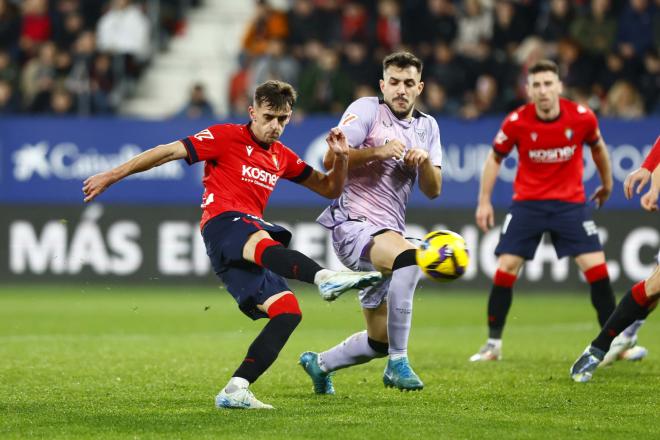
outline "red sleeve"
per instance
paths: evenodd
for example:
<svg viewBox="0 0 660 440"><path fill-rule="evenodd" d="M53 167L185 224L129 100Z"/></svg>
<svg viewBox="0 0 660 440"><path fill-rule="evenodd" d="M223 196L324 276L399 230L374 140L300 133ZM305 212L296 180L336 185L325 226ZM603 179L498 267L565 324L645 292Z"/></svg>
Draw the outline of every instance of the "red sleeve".
<svg viewBox="0 0 660 440"><path fill-rule="evenodd" d="M313 172L313 168L306 163L294 152L285 146L283 149L284 162L286 166L285 170L282 176L286 179L298 183L303 181Z"/></svg>
<svg viewBox="0 0 660 440"><path fill-rule="evenodd" d="M502 156L507 156L516 144L517 139L515 135L516 133L515 126L520 117L519 112L514 112L509 115L505 119L493 142L493 148L496 153Z"/></svg>
<svg viewBox="0 0 660 440"><path fill-rule="evenodd" d="M642 167L652 172L657 168L660 163L660 136L656 139L655 143L642 165Z"/></svg>
<svg viewBox="0 0 660 440"><path fill-rule="evenodd" d="M600 137L600 133L598 125L598 121L595 115L591 110L581 106L577 109L584 108L586 111L587 128L584 140L588 145L594 145L598 141Z"/></svg>
<svg viewBox="0 0 660 440"><path fill-rule="evenodd" d="M181 139L188 152L188 157L186 157L186 162L191 165L197 162L209 160L218 159L222 151L221 139L226 140L226 133L222 125L214 125L191 136Z"/></svg>

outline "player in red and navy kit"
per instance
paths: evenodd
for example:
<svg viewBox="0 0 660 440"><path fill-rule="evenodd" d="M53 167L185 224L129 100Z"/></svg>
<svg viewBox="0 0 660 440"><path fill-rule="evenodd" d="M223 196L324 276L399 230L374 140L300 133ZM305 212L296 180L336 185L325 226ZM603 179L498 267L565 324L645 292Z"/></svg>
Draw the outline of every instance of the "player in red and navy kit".
<svg viewBox="0 0 660 440"><path fill-rule="evenodd" d="M612 188L611 168L607 149L599 131L597 119L590 109L560 97L562 85L559 79L557 66L553 61L543 60L531 67L528 74L527 91L531 102L519 108L507 116L495 138L492 150L483 169L476 218L477 225L485 232L494 225L494 212L490 199L502 160L516 147L518 151L518 167L513 186L513 202L503 223L500 239L495 251L499 259L488 302L488 320L489 336L487 342L477 353L470 357L470 361L491 361L501 359L502 334L512 299L512 289L520 269L526 260L532 259L544 233L549 233L558 257L572 256L590 285L591 300L601 327L614 310L616 303L596 225L591 218L583 184L583 144L589 145L602 183L590 198L599 208L609 198ZM644 348L640 355L647 354Z"/></svg>
<svg viewBox="0 0 660 440"><path fill-rule="evenodd" d="M634 343L634 339L625 333L636 322L643 320L656 306L660 297L660 266L656 266L652 274L645 280L634 285L624 296L597 336L585 350L572 366L570 372L572 379L577 382L585 382L589 381L597 367L607 363L609 357L617 356ZM658 137L651 151L640 168L629 174L624 183L624 191L626 198L631 199L634 193L640 194L644 187L651 181L650 189L640 200L641 207L648 211L658 211L658 200L660 192L660 137ZM660 251L657 258L660 265Z"/></svg>
<svg viewBox="0 0 660 440"><path fill-rule="evenodd" d="M337 198L341 193L346 179L349 147L346 138L338 128L333 128L326 139L330 149L337 155L327 175L314 170L278 140L290 119L296 96L295 90L288 84L278 81L269 81L257 87L249 113L252 121L246 125L223 124L214 126L178 141L148 150L112 170L91 177L84 182L85 203L91 201L111 185L132 174L150 169L176 159L185 159L189 164L205 161L201 231L212 266L244 313L253 319L269 318L269 322L251 345L245 358L227 385L216 397L216 406L220 408L273 408L256 399L248 388L274 361L301 319L298 302L284 278L296 279L318 285L321 296L330 302L347 290L365 288L379 281L382 275L378 272L336 272L325 269L301 253L287 248L292 234L282 227L263 220L263 211L279 177L298 183L327 198Z"/></svg>

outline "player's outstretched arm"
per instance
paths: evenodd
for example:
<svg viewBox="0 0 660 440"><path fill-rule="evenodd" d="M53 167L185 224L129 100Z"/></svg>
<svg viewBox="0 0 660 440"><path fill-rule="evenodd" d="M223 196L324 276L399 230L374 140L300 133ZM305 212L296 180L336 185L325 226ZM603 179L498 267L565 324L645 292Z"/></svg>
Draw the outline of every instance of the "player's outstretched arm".
<svg viewBox="0 0 660 440"><path fill-rule="evenodd" d="M187 157L187 151L182 142L177 141L172 143L158 146L143 152L124 163L111 170L97 174L86 179L83 185L84 202L90 202L103 192L110 186L115 183L130 175L151 169L152 168L177 159L181 159Z"/></svg>
<svg viewBox="0 0 660 440"><path fill-rule="evenodd" d="M652 174L651 181L651 185L649 191L643 195L640 201L642 208L648 211L658 211L658 201L660 193L660 165L657 166Z"/></svg>
<svg viewBox="0 0 660 440"><path fill-rule="evenodd" d="M359 149L355 148L349 148L349 169L359 168L367 163L375 160L382 161L392 159L399 159L403 158L405 151L405 146L401 141L394 139L381 146L362 148ZM332 149L328 149L325 154L323 164L327 171L331 168L334 160L334 153Z"/></svg>
<svg viewBox="0 0 660 440"><path fill-rule="evenodd" d="M348 170L349 152L349 148L347 140L343 132L336 127L331 130L326 139L329 147L329 151L332 151L333 162L327 174L314 170L307 179L302 182L302 185L327 198L336 198L340 196L344 186Z"/></svg>
<svg viewBox="0 0 660 440"><path fill-rule="evenodd" d="M589 199L595 201L597 208L600 208L609 198L612 192L613 182L609 153L602 137L599 135L598 140L591 148L592 157L597 168L602 184L598 187L596 189Z"/></svg>
<svg viewBox="0 0 660 440"><path fill-rule="evenodd" d="M502 157L496 154L492 149L487 158L482 171L480 182L480 188L477 209L475 215L475 219L478 226L484 233L494 226L494 210L491 201L492 192L501 166Z"/></svg>

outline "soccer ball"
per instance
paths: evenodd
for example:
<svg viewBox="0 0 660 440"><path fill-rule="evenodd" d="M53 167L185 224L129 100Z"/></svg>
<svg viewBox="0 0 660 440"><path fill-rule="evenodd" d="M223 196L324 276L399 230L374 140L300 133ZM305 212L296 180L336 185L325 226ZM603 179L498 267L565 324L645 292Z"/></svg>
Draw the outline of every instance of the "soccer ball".
<svg viewBox="0 0 660 440"><path fill-rule="evenodd" d="M466 243L462 236L454 232L447 230L440 230L431 232L425 236L423 242L416 251L416 258L417 264L421 269L430 279L441 282L446 282L454 280L461 277L465 272L469 263L469 254Z"/></svg>

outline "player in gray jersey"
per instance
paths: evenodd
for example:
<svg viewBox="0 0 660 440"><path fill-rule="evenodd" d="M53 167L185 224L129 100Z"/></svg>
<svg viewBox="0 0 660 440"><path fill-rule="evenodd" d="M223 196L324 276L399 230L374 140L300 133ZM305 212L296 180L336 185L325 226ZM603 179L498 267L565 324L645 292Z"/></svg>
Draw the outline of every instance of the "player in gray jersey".
<svg viewBox="0 0 660 440"><path fill-rule="evenodd" d="M441 163L442 153L438 125L434 118L415 110L414 105L424 86L421 80L422 62L409 52L397 52L386 57L383 62L383 78L380 83L383 101L375 97L358 99L347 108L339 125L350 145L348 178L341 197L325 210L317 221L332 232L334 249L341 262L352 270L378 270L388 275L382 283L359 293L367 330L355 333L339 344L322 353L306 352L300 356L300 363L312 379L316 394L333 394L334 390L330 375L333 371L390 355L383 377L384 385L404 390L423 389L423 383L409 365L407 354L408 339L411 325L413 296L421 273L415 261L415 246L404 237L406 205L416 179L422 192L431 199L438 197L441 190ZM332 165L333 153L329 150L324 157L324 164Z"/></svg>

